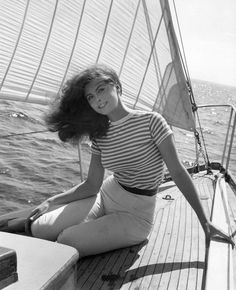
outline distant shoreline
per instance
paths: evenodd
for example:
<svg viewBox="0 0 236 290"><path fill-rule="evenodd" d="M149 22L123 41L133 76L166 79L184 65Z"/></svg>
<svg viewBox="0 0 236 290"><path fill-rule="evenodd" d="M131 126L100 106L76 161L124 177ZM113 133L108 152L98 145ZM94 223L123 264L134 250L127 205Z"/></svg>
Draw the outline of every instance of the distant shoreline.
<svg viewBox="0 0 236 290"><path fill-rule="evenodd" d="M231 85L229 85L221 83L217 83L212 81L208 81L199 79L192 79L192 81L191 79L192 83L199 83L197 84L204 83L210 85L212 85L220 87L222 90L223 86L224 88L227 87L227 88L235 90L235 98L236 96L236 83L235 86Z"/></svg>

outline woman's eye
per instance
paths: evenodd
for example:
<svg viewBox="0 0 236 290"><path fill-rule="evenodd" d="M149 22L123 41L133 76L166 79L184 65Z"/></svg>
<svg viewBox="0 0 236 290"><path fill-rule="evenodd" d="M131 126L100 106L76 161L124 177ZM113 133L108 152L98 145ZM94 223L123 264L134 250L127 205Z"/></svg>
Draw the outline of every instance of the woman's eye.
<svg viewBox="0 0 236 290"><path fill-rule="evenodd" d="M102 87L97 90L98 93L102 93L105 89L105 87Z"/></svg>
<svg viewBox="0 0 236 290"><path fill-rule="evenodd" d="M94 96L93 95L89 95L88 94L87 99L89 102L93 100Z"/></svg>

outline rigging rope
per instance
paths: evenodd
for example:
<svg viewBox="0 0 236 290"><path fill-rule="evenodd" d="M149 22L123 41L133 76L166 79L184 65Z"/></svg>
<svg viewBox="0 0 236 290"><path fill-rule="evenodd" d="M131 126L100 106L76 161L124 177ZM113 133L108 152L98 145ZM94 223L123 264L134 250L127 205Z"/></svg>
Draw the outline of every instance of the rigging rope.
<svg viewBox="0 0 236 290"><path fill-rule="evenodd" d="M6 135L4 135L0 136L0 139L10 138L16 136L20 136L34 134L38 133L51 132L48 130L40 130L38 131L34 131L22 133L14 133Z"/></svg>
<svg viewBox="0 0 236 290"><path fill-rule="evenodd" d="M155 46L157 38L158 35L160 30L162 18L163 18L163 13L162 11L162 15L158 24L158 25L155 36L153 40L152 47L151 45L151 49L147 63L144 74L142 79L141 84L139 88L135 102L133 106L133 109L135 109L137 104L139 100L139 99L142 89L144 83L148 70L153 54L154 50L155 50Z"/></svg>
<svg viewBox="0 0 236 290"><path fill-rule="evenodd" d="M181 31L180 26L179 20L175 3L175 0L173 0L173 5L177 24L178 32L180 39L180 43L182 50L182 54L180 50L179 53L183 67L186 76L189 93L192 105L193 112L197 117L197 121L199 125L199 128L201 137L203 144L204 149L203 150L199 134L197 130L194 131L195 140L199 146L199 149L197 153L197 157L195 163L195 165L199 165L198 162L198 158L201 153L202 155L208 172L210 172L210 164L205 141L201 124L194 95L192 87L190 75L187 63L186 55L183 43L183 39Z"/></svg>
<svg viewBox="0 0 236 290"><path fill-rule="evenodd" d="M102 39L99 50L96 61L96 63L98 63L102 49L104 42L106 34L108 27L109 22L112 8L113 4L113 0L112 0L110 4L110 5L106 21L105 28L104 30Z"/></svg>
<svg viewBox="0 0 236 290"><path fill-rule="evenodd" d="M121 64L120 69L118 74L119 78L120 78L123 68L126 58L130 44L134 29L137 18L138 13L140 5L141 0L139 0L137 5L136 10L132 24L131 30L129 36L127 44L125 50L123 58Z"/></svg>
<svg viewBox="0 0 236 290"><path fill-rule="evenodd" d="M190 75L187 63L187 60L185 51L184 47L182 34L181 32L179 20L175 3L175 0L173 0L173 4L175 15L178 31L179 36L180 40L180 44L183 52L179 51L179 55L183 66L184 71L186 76L188 88L189 89L190 97L193 106L193 110L196 106L196 104L193 91L192 88L191 78Z"/></svg>
<svg viewBox="0 0 236 290"><path fill-rule="evenodd" d="M194 163L194 166L199 166L199 158L200 154L201 154L204 160L205 165L207 170L208 170L209 173L211 169L210 166L210 164L207 152L205 142L203 138L204 149L203 150L202 145L200 139L199 134L197 130L195 130L194 133L195 138L197 143L199 147L198 151L196 148L197 153L196 160Z"/></svg>
<svg viewBox="0 0 236 290"><path fill-rule="evenodd" d="M144 12L145 17L146 21L147 28L149 36L150 43L151 47L152 47L154 40L154 39L151 22L149 15L149 14L146 2L145 0L142 0ZM158 87L161 87L161 83L162 75L160 65L158 58L158 56L155 45L154 44L153 56L153 60L155 68L156 74L157 79Z"/></svg>
<svg viewBox="0 0 236 290"><path fill-rule="evenodd" d="M18 36L17 40L16 41L14 49L12 55L5 72L4 76L0 85L0 92L6 79L8 73L12 64L17 49L23 32L23 30L25 23L28 11L29 5L29 0L28 0L26 4L26 5L23 17L23 21L22 21Z"/></svg>
<svg viewBox="0 0 236 290"><path fill-rule="evenodd" d="M56 3L55 3L53 15L49 26L49 29L46 41L44 47L41 57L39 61L39 64L34 76L34 77L31 83L30 87L26 96L25 101L27 101L30 95L37 78L38 75L41 67L43 63L43 59L44 59L49 42L51 34L52 34L53 26L55 20L56 14L58 7L58 0L56 0Z"/></svg>
<svg viewBox="0 0 236 290"><path fill-rule="evenodd" d="M81 25L84 13L85 8L86 0L84 0L80 15L78 24L76 34L74 39L73 46L71 50L70 57L67 64L66 70L65 70L63 78L62 77L60 88L58 90L58 95L61 91L63 86L71 64L73 56L76 46L77 41L79 36Z"/></svg>

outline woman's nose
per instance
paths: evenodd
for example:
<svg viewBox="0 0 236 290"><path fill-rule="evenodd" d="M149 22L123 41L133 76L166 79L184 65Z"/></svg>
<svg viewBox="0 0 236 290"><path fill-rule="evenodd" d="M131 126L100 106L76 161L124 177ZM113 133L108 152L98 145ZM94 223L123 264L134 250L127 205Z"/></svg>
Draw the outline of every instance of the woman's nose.
<svg viewBox="0 0 236 290"><path fill-rule="evenodd" d="M99 104L101 101L101 96L99 95L96 96L96 100Z"/></svg>

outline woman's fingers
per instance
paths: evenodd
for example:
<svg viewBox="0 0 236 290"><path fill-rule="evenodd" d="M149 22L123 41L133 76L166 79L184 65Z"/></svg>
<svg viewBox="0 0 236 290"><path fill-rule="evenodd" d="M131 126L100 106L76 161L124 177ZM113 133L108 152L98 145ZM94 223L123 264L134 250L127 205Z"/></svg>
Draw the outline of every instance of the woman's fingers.
<svg viewBox="0 0 236 290"><path fill-rule="evenodd" d="M39 216L39 211L38 207L34 209L27 218L25 224L25 232L29 235L31 236L32 235L31 230L31 226L32 222L36 220Z"/></svg>
<svg viewBox="0 0 236 290"><path fill-rule="evenodd" d="M215 239L219 238L224 240L225 241L226 241L232 245L234 249L235 243L232 237L230 236L226 233L212 225L210 227L210 234L211 238L217 238Z"/></svg>
<svg viewBox="0 0 236 290"><path fill-rule="evenodd" d="M32 222L36 220L40 215L42 215L41 211L38 209L33 213L31 213L31 215L29 217L30 221Z"/></svg>
<svg viewBox="0 0 236 290"><path fill-rule="evenodd" d="M32 222L33 222L43 214L47 212L49 208L49 202L47 201L45 201L33 210L32 210L30 214L27 218L25 224L25 230L27 234L31 235L31 226Z"/></svg>
<svg viewBox="0 0 236 290"><path fill-rule="evenodd" d="M223 232L219 231L216 231L216 235L215 238L219 238L218 237L226 241L232 245L234 249L235 243L232 237L230 236L229 236Z"/></svg>
<svg viewBox="0 0 236 290"><path fill-rule="evenodd" d="M33 209L28 217L29 218L35 215L38 211L39 210L37 206L35 209Z"/></svg>
<svg viewBox="0 0 236 290"><path fill-rule="evenodd" d="M44 202L34 209L30 214L28 218L29 219L33 222L34 221L40 216L48 211L49 207L49 202L46 201Z"/></svg>

